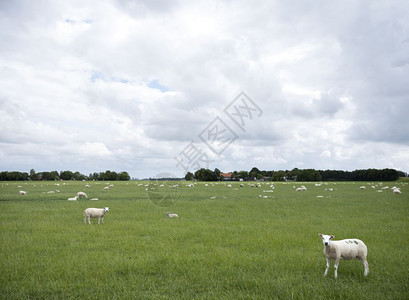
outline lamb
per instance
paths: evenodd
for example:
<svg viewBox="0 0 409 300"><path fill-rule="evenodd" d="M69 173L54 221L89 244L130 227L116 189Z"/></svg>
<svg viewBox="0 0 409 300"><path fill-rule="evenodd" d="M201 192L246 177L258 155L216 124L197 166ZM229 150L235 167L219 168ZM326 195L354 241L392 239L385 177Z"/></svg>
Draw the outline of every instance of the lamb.
<svg viewBox="0 0 409 300"><path fill-rule="evenodd" d="M68 201L77 201L78 197L79 196L76 196L72 198L68 198Z"/></svg>
<svg viewBox="0 0 409 300"><path fill-rule="evenodd" d="M21 191L23 190L19 191L19 195L25 195L28 193L25 191Z"/></svg>
<svg viewBox="0 0 409 300"><path fill-rule="evenodd" d="M180 217L178 215L174 213L166 212L165 214L170 218Z"/></svg>
<svg viewBox="0 0 409 300"><path fill-rule="evenodd" d="M360 189L365 190L367 188L364 186L360 186Z"/></svg>
<svg viewBox="0 0 409 300"><path fill-rule="evenodd" d="M334 235L324 235L320 233L318 234L322 239L324 246L324 254L326 257L326 268L324 274L326 276L329 268L331 259L335 260L335 266L334 264L335 274L335 278L337 278L337 272L340 258L341 259L349 260L352 259L362 260L364 267L364 276L367 276L369 272L369 266L367 260L367 247L361 240L357 239L346 239L337 241L333 241Z"/></svg>
<svg viewBox="0 0 409 300"><path fill-rule="evenodd" d="M87 208L84 212L84 224L85 222L85 225L88 218L88 222L91 226L90 218L98 218L98 224L100 224L100 221L101 219L103 224L103 219L105 215L109 210L109 207L104 207L106 208Z"/></svg>
<svg viewBox="0 0 409 300"><path fill-rule="evenodd" d="M87 196L85 192L78 192L77 195L78 198L81 197L87 198Z"/></svg>

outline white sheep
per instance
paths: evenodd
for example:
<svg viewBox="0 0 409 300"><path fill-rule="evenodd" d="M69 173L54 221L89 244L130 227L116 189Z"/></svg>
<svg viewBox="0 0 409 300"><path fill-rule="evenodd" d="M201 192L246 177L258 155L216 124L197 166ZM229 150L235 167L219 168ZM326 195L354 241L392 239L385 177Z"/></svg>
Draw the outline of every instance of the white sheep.
<svg viewBox="0 0 409 300"><path fill-rule="evenodd" d="M394 190L393 188L393 193L396 194L402 194L402 193L399 188L395 188Z"/></svg>
<svg viewBox="0 0 409 300"><path fill-rule="evenodd" d="M25 195L28 193L25 191L21 191L23 190L19 191L19 195Z"/></svg>
<svg viewBox="0 0 409 300"><path fill-rule="evenodd" d="M174 213L166 212L165 214L170 218L180 217L178 215Z"/></svg>
<svg viewBox="0 0 409 300"><path fill-rule="evenodd" d="M68 201L77 201L78 197L76 196L72 198L68 198Z"/></svg>
<svg viewBox="0 0 409 300"><path fill-rule="evenodd" d="M101 219L103 224L103 219L105 214L109 211L109 207L104 207L106 208L87 208L84 212L84 223L86 224L87 219L88 219L88 223L91 224L90 219L91 218L98 218L98 224L100 224L100 221Z"/></svg>
<svg viewBox="0 0 409 300"><path fill-rule="evenodd" d="M85 192L78 192L77 195L78 199L80 197L88 198Z"/></svg>
<svg viewBox="0 0 409 300"><path fill-rule="evenodd" d="M360 189L365 190L367 188L364 186L360 186Z"/></svg>
<svg viewBox="0 0 409 300"><path fill-rule="evenodd" d="M364 276L367 276L369 272L369 266L367 260L367 247L361 240L353 238L354 239L346 239L337 241L333 241L334 235L324 235L320 233L318 234L322 239L324 246L324 254L326 257L326 268L324 274L326 276L329 268L331 259L335 260L334 268L335 270L335 278L337 278L337 272L340 258L341 259L349 260L353 259L362 260L364 267Z"/></svg>

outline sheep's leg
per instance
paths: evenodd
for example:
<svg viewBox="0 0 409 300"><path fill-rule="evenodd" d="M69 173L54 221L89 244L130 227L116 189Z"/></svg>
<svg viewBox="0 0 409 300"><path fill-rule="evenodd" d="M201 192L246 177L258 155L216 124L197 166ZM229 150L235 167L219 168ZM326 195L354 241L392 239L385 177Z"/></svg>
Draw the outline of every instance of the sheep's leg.
<svg viewBox="0 0 409 300"><path fill-rule="evenodd" d="M86 225L86 221L87 217L85 215L84 217L84 222Z"/></svg>
<svg viewBox="0 0 409 300"><path fill-rule="evenodd" d="M339 259L336 259L335 262L334 267L335 271L334 276L336 280L337 277L337 272L339 263Z"/></svg>
<svg viewBox="0 0 409 300"><path fill-rule="evenodd" d="M364 276L367 276L369 273L369 265L366 259L366 257L364 257L363 260L363 262L365 270L364 272Z"/></svg>
<svg viewBox="0 0 409 300"><path fill-rule="evenodd" d="M100 224L100 222L101 218L99 216L98 218L98 224Z"/></svg>
<svg viewBox="0 0 409 300"><path fill-rule="evenodd" d="M328 258L326 258L326 268L324 274L324 276L327 276L328 271L330 264L330 259Z"/></svg>
<svg viewBox="0 0 409 300"><path fill-rule="evenodd" d="M101 219L101 220L103 224L103 217L104 219L103 215Z"/></svg>
<svg viewBox="0 0 409 300"><path fill-rule="evenodd" d="M88 222L91 226L90 217L90 215L88 218Z"/></svg>

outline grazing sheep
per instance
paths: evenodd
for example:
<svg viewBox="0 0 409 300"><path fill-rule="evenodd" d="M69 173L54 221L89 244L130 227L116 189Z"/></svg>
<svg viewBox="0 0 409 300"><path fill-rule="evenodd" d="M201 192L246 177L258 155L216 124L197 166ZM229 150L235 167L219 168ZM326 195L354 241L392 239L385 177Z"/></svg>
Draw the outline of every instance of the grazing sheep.
<svg viewBox="0 0 409 300"><path fill-rule="evenodd" d="M78 199L80 197L88 198L85 192L78 192L77 195Z"/></svg>
<svg viewBox="0 0 409 300"><path fill-rule="evenodd" d="M98 218L98 224L100 224L100 221L101 219L103 224L103 219L105 214L109 211L109 207L104 207L106 208L87 208L84 212L84 224L85 222L85 225L88 218L88 222L91 226L90 218Z"/></svg>
<svg viewBox="0 0 409 300"><path fill-rule="evenodd" d="M68 201L77 201L78 197L76 196L72 198L68 198Z"/></svg>
<svg viewBox="0 0 409 300"><path fill-rule="evenodd" d="M337 241L333 241L334 235L324 235L320 233L318 234L322 239L324 246L324 254L326 257L326 269L323 276L326 276L329 268L331 259L335 260L335 266L334 264L335 274L335 278L337 278L337 272L340 258L341 259L349 260L352 259L362 260L365 269L364 276L367 276L369 272L369 266L367 260L367 247L361 240L357 239L346 239Z"/></svg>
<svg viewBox="0 0 409 300"><path fill-rule="evenodd" d="M109 190L109 186L105 186L107 187L104 187L104 190Z"/></svg>
<svg viewBox="0 0 409 300"><path fill-rule="evenodd" d="M19 191L19 195L25 195L28 193L25 191L21 191L23 190Z"/></svg>
<svg viewBox="0 0 409 300"><path fill-rule="evenodd" d="M296 191L307 191L306 187L303 185L302 186L296 189Z"/></svg>
<svg viewBox="0 0 409 300"><path fill-rule="evenodd" d="M365 190L367 188L364 186L360 186L360 189Z"/></svg>
<svg viewBox="0 0 409 300"><path fill-rule="evenodd" d="M170 218L180 217L178 215L174 213L166 212L165 214Z"/></svg>
<svg viewBox="0 0 409 300"><path fill-rule="evenodd" d="M100 199L96 198L91 198L90 201L98 201Z"/></svg>
<svg viewBox="0 0 409 300"><path fill-rule="evenodd" d="M393 193L396 194L402 194L402 193L399 188L395 188L394 190L393 188Z"/></svg>

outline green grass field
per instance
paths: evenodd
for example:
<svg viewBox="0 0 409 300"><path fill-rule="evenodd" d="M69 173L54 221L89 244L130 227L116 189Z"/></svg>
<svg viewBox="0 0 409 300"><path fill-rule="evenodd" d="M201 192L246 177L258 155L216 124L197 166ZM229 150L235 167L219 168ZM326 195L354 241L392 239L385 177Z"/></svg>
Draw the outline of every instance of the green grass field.
<svg viewBox="0 0 409 300"><path fill-rule="evenodd" d="M295 192L302 183L275 183L274 193L270 191L270 183L262 183L262 187L249 187L247 181L241 189L236 181L229 189L222 183L196 183L194 188L186 186L187 182L161 182L145 187L148 182L117 182L107 191L103 190L105 182L60 182L58 187L55 182L0 182L0 299L241 299L409 299L409 186L408 182L370 183L325 183L318 187L311 183L303 183L309 191ZM335 239L361 238L368 247L369 277L363 277L364 268L360 261L341 261L336 281L332 263L327 277L323 276L325 268L325 258L319 232L336 235ZM85 225L82 213L86 207L111 207L102 224ZM82 200L68 201L79 191L85 191L89 198L98 197L99 201ZM391 190L382 187L397 185L402 189L402 195L394 195ZM171 219L164 216L166 211L177 213L180 217ZM26 196L17 195L19 190L28 191ZM169 188L174 184L179 184L179 188ZM366 190L358 189L365 184Z"/></svg>

